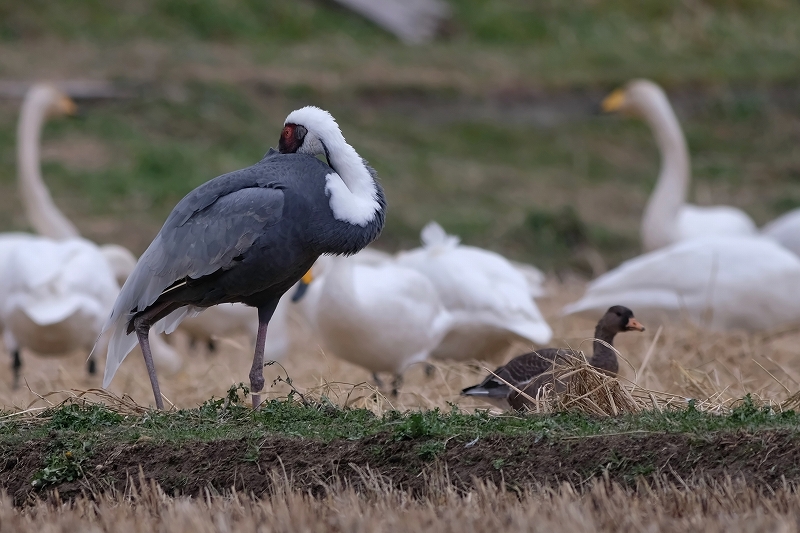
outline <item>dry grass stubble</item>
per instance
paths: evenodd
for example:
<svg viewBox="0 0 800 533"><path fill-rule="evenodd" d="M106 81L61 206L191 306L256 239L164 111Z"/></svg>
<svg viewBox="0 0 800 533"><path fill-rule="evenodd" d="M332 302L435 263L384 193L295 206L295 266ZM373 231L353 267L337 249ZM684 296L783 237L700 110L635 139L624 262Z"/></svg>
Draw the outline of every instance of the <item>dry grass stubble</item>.
<svg viewBox="0 0 800 533"><path fill-rule="evenodd" d="M426 496L416 500L365 470L362 477L369 481L367 488L359 493L346 486L332 487L323 498L317 498L292 490L290 482L273 471L277 489L271 496L256 500L237 493L227 496L206 494L204 498L168 497L156 484L143 481L131 483L125 495L100 495L93 501L83 498L68 504L49 504L42 502L27 508L14 508L9 498L0 498L0 532L112 531L122 533L161 531L202 533L235 531L314 532L380 532L384 531L401 532L537 531L567 532L578 531L638 532L643 531L705 532L798 531L800 522L800 494L787 489L765 494L730 480L717 484L702 484L692 491L668 482L652 486L641 484L635 491L601 480L580 494L566 482L556 489L514 491L488 484L479 484L476 490L463 494L456 493L443 475L431 481Z"/></svg>
<svg viewBox="0 0 800 533"><path fill-rule="evenodd" d="M754 335L741 333L711 333L687 326L654 327L647 323L646 333L625 333L617 337L616 345L621 355L620 370L621 394L633 394L641 408L656 404L648 391L660 391L657 404L683 405L689 397L708 408L724 408L749 393L756 399L776 406L793 407L798 401L794 396L800 387L800 330L786 330ZM368 372L326 353L316 345L304 325L295 319L292 329L296 347L288 359L265 369L268 396L284 397L289 389L285 383L272 381L289 376L299 391L328 396L337 404L368 408L378 413L388 409L449 409L449 402L457 403L462 409L488 408L486 404L459 396L460 390L481 380L496 365L488 363L437 363L433 377L426 377L421 366L412 367L407 373L404 385L398 398L385 397L373 386ZM160 374L161 389L170 403L178 407L194 407L213 396L222 397L232 384L246 382L253 350L246 338L220 338L218 354L209 354L204 348L190 349L186 338L176 333L172 341L184 358L184 368L174 375ZM100 387L102 371L94 378L85 375L85 354L77 353L58 358L46 358L25 352L23 374L28 386L12 391L10 371L0 381L0 404L9 410L42 407L63 400L68 394L50 394L54 391L84 390ZM580 295L583 287L579 282L550 283L550 296L539 300L539 305L556 333L551 345L591 350L592 321L577 317L559 317L560 308ZM109 389L114 394L128 396L139 405L153 404L152 392L138 348L125 361ZM531 346L517 346L512 354L524 353Z"/></svg>

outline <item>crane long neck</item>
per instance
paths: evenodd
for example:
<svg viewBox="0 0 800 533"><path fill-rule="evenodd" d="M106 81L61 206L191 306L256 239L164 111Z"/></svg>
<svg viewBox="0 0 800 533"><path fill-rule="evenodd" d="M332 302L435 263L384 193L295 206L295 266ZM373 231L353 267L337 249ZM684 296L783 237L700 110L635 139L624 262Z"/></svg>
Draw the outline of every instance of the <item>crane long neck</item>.
<svg viewBox="0 0 800 533"><path fill-rule="evenodd" d="M41 98L25 97L17 130L18 140L17 150L18 166L18 182L27 218L35 231L45 236L56 239L66 239L80 236L78 230L61 212L56 206L41 176L40 161L40 138L47 111L48 102Z"/></svg>
<svg viewBox="0 0 800 533"><path fill-rule="evenodd" d="M368 198L374 198L375 192L375 181L363 159L352 146L347 143L342 136L338 134L326 144L327 156L331 165L354 196Z"/></svg>
<svg viewBox="0 0 800 533"><path fill-rule="evenodd" d="M642 236L646 250L656 249L671 243L677 238L679 212L686 201L690 178L690 165L687 145L676 115L665 96L659 95L646 104L642 109L645 119L654 133L661 158L661 166L656 186L646 206L642 223Z"/></svg>
<svg viewBox="0 0 800 533"><path fill-rule="evenodd" d="M607 345L612 346L616 333L612 331L608 331L606 328L599 324L596 328L594 336L595 340L593 343L593 354L589 361L592 366L612 374L617 374L619 367L617 356L614 350Z"/></svg>

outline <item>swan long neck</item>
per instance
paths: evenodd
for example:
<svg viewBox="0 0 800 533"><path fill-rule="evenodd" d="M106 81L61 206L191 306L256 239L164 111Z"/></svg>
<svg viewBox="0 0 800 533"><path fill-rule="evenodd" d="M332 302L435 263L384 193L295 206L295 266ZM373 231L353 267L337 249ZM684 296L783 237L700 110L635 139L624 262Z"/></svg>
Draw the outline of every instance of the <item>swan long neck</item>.
<svg viewBox="0 0 800 533"><path fill-rule="evenodd" d="M599 324L596 328L594 336L595 340L593 343L593 355L589 360L589 364L610 374L614 375L618 372L619 366L617 356L613 349L605 344L612 346L616 333L607 330L603 325Z"/></svg>
<svg viewBox="0 0 800 533"><path fill-rule="evenodd" d="M690 165L687 145L677 118L665 95L659 93L658 97L652 98L640 108L645 119L654 133L661 158L660 170L656 186L645 208L642 224L642 237L645 249L649 251L665 246L677 239L679 213L686 201L690 179Z"/></svg>
<svg viewBox="0 0 800 533"><path fill-rule="evenodd" d="M57 240L81 236L76 228L56 206L41 176L40 161L40 137L50 103L45 94L31 90L23 103L17 133L18 182L27 219L37 233Z"/></svg>

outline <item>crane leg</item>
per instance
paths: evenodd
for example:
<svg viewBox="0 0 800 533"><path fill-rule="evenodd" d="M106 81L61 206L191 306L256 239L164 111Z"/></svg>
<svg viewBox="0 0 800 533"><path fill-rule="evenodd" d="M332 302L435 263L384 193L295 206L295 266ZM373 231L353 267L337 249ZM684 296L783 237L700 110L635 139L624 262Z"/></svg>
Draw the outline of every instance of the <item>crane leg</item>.
<svg viewBox="0 0 800 533"><path fill-rule="evenodd" d="M261 392L265 381L263 375L265 345L268 325L277 305L278 301L275 301L258 308L259 325L258 330L253 361L249 376L250 380L253 408L255 409L261 404Z"/></svg>
<svg viewBox="0 0 800 533"><path fill-rule="evenodd" d="M137 323L135 329L144 358L154 395L156 406L159 410L163 410L163 401L161 395L160 389L150 347L149 336L150 324L144 321L139 321L137 318Z"/></svg>
<svg viewBox="0 0 800 533"><path fill-rule="evenodd" d="M135 331L141 348L153 391L157 408L163 411L163 402L151 351L149 340L149 332L153 323L168 315L171 312L180 306L173 303L167 302L153 307L136 316L128 327L128 333L131 333L131 329Z"/></svg>

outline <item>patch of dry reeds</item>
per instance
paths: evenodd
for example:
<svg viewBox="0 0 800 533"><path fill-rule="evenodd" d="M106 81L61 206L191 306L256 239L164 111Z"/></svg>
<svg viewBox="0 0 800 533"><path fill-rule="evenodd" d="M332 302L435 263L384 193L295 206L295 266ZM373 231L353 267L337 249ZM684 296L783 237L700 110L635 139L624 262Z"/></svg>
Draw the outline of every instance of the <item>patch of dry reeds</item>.
<svg viewBox="0 0 800 533"><path fill-rule="evenodd" d="M161 531L196 533L237 531L304 532L337 532L341 531L461 533L465 531L550 531L555 533L579 531L616 532L658 531L724 533L767 531L796 532L800 527L800 494L786 487L765 493L728 479L718 483L695 482L691 490L681 484L664 481L631 489L599 479L580 491L566 482L557 488L513 490L487 483L478 483L473 491L465 493L454 490L443 474L429 481L425 496L414 498L365 469L361 492L338 482L329 482L324 496L317 497L295 490L283 474L270 472L275 487L271 495L257 500L237 491L222 496L208 491L196 498L167 496L154 482L131 483L124 494L95 495L94 499L80 498L70 503L40 502L26 508L14 508L9 497L0 497L0 532L36 533L66 531L131 533Z"/></svg>

